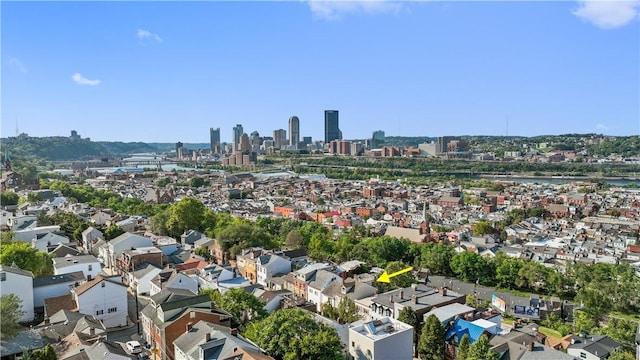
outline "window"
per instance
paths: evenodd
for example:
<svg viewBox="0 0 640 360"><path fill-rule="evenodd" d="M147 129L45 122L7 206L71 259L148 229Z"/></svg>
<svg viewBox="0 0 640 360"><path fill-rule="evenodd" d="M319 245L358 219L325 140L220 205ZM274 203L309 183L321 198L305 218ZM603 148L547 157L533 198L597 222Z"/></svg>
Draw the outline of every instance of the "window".
<svg viewBox="0 0 640 360"><path fill-rule="evenodd" d="M92 264L89 264L88 267L88 271L92 271Z"/></svg>
<svg viewBox="0 0 640 360"><path fill-rule="evenodd" d="M103 281L101 284L101 287L105 287L106 285L107 284Z"/></svg>
<svg viewBox="0 0 640 360"><path fill-rule="evenodd" d="M6 272L0 272L0 281L6 281Z"/></svg>
<svg viewBox="0 0 640 360"><path fill-rule="evenodd" d="M114 308L109 308L108 311L108 313L112 313L117 312L117 307L112 307Z"/></svg>
<svg viewBox="0 0 640 360"><path fill-rule="evenodd" d="M587 354L585 352L581 352L580 354L580 358L587 358Z"/></svg>
<svg viewBox="0 0 640 360"><path fill-rule="evenodd" d="M351 343L352 348L353 347L355 347L355 343L353 340Z"/></svg>
<svg viewBox="0 0 640 360"><path fill-rule="evenodd" d="M96 315L103 315L104 311L102 310L97 310L96 313Z"/></svg>

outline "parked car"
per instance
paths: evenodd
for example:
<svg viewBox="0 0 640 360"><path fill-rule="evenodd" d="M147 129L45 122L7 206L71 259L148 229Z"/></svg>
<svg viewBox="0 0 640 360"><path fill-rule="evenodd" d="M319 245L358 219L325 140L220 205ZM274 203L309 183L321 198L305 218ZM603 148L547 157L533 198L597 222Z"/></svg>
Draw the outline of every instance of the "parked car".
<svg viewBox="0 0 640 360"><path fill-rule="evenodd" d="M130 341L125 343L127 348L131 354L137 354L142 352L143 348L141 344L137 341Z"/></svg>

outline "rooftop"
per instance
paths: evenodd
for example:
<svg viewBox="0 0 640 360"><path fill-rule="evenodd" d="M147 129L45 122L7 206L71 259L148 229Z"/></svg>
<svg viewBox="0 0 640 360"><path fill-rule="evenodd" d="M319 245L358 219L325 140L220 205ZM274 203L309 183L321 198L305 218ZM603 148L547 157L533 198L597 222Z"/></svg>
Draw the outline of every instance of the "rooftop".
<svg viewBox="0 0 640 360"><path fill-rule="evenodd" d="M359 321L354 323L350 330L356 332L373 340L377 340L394 335L394 334L406 331L413 331L413 327L409 325L389 317L382 318L384 319L365 322Z"/></svg>

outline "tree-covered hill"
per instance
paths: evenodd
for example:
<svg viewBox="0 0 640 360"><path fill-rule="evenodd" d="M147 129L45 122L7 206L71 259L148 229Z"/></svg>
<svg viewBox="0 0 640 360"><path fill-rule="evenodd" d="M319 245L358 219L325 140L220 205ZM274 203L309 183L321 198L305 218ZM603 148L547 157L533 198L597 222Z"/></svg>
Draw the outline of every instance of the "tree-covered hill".
<svg viewBox="0 0 640 360"><path fill-rule="evenodd" d="M16 137L3 138L0 142L0 150L3 158L7 150L11 159L36 159L56 161L76 160L86 158L96 158L116 154L124 154L138 152L153 152L158 150L154 147L140 142L133 143L111 142L93 142L87 139L80 139L68 137L31 137L25 134L22 134Z"/></svg>

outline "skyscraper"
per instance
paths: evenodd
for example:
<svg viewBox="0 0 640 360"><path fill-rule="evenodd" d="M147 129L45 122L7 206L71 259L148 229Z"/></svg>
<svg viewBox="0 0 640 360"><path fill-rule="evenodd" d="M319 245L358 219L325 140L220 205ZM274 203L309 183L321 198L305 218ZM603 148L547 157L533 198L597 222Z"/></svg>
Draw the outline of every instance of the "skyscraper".
<svg viewBox="0 0 640 360"><path fill-rule="evenodd" d="M299 118L296 116L291 116L289 119L289 135L290 133L289 145L295 146L297 148L298 145L300 141L299 122Z"/></svg>
<svg viewBox="0 0 640 360"><path fill-rule="evenodd" d="M210 128L210 144L211 152L214 153L220 153L221 151L220 146L221 148L220 137L220 128Z"/></svg>
<svg viewBox="0 0 640 360"><path fill-rule="evenodd" d="M325 110L325 138L324 140L326 144L334 140L342 140L342 133L339 128L339 116L337 110Z"/></svg>
<svg viewBox="0 0 640 360"><path fill-rule="evenodd" d="M279 130L274 130L273 134L274 142L274 146L277 150L282 148L282 146L286 145L286 130L282 129L277 129Z"/></svg>
<svg viewBox="0 0 640 360"><path fill-rule="evenodd" d="M233 129L233 147L232 149L234 152L238 150L239 146L240 139L243 133L244 133L243 128L241 124L237 124Z"/></svg>
<svg viewBox="0 0 640 360"><path fill-rule="evenodd" d="M385 132L381 130L373 131L371 143L371 148L376 149L377 149L383 146L385 142Z"/></svg>
<svg viewBox="0 0 640 360"><path fill-rule="evenodd" d="M239 145L239 151L242 152L247 152L247 153L251 151L251 145L249 135L245 133L243 133L240 138Z"/></svg>

